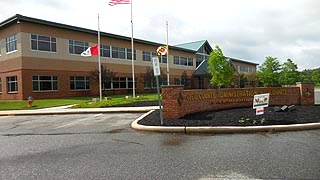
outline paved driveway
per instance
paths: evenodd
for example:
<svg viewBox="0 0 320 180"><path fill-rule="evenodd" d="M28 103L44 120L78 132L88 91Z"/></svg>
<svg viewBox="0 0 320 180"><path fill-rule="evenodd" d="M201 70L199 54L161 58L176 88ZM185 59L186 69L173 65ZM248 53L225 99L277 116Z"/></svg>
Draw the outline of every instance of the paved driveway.
<svg viewBox="0 0 320 180"><path fill-rule="evenodd" d="M271 134L267 133L257 134L228 134L224 135L202 134L150 133L135 131L130 128L130 122L141 114L83 114L81 115L32 116L0 117L0 179L11 180L31 180L72 179L79 180L102 179L150 179L201 180L226 179L320 179L320 130L279 133Z"/></svg>
<svg viewBox="0 0 320 180"><path fill-rule="evenodd" d="M9 116L0 116L0 134L9 136L26 135L32 135L57 134L70 133L68 134L77 133L101 133L110 131L114 131L118 129L128 129L132 121L140 116L143 113L110 113L106 114L100 113L95 114L80 114L58 115L49 115Z"/></svg>

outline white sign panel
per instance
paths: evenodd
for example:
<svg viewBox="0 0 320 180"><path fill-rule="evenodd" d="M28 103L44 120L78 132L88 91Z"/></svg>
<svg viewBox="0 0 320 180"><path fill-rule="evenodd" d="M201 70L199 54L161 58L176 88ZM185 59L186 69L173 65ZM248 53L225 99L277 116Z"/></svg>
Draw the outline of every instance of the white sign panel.
<svg viewBox="0 0 320 180"><path fill-rule="evenodd" d="M257 107L256 110L256 115L263 115L264 113L264 107Z"/></svg>
<svg viewBox="0 0 320 180"><path fill-rule="evenodd" d="M259 107L268 107L269 105L269 100L270 94L268 93L264 94L260 94L254 95L253 104L253 109L257 109Z"/></svg>
<svg viewBox="0 0 320 180"><path fill-rule="evenodd" d="M158 57L152 57L153 65L154 76L160 76L160 66Z"/></svg>

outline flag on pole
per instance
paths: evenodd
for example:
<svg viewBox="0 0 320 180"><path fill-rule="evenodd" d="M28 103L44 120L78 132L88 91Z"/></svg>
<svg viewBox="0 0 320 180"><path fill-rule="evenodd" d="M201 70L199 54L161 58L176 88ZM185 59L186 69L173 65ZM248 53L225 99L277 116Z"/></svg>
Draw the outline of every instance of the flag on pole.
<svg viewBox="0 0 320 180"><path fill-rule="evenodd" d="M162 55L166 55L167 53L167 46L160 46L157 48L157 52L158 56Z"/></svg>
<svg viewBox="0 0 320 180"><path fill-rule="evenodd" d="M109 3L110 6L113 6L119 4L130 4L130 0L110 0Z"/></svg>
<svg viewBox="0 0 320 180"><path fill-rule="evenodd" d="M97 56L98 54L98 45L96 45L91 47L90 47L86 50L81 53L81 56L86 56L84 57L93 56Z"/></svg>

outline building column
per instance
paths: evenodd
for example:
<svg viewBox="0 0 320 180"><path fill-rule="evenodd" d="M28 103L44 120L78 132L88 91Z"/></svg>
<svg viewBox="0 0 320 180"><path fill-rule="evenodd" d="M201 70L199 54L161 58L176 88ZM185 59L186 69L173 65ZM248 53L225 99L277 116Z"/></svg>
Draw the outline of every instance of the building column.
<svg viewBox="0 0 320 180"><path fill-rule="evenodd" d="M162 86L162 99L163 113L163 117L164 119L177 118L181 117L182 112L183 108L182 109L183 105L182 95L181 93L183 89L183 86L171 85L173 86Z"/></svg>
<svg viewBox="0 0 320 180"><path fill-rule="evenodd" d="M312 83L306 83L298 82L297 81L296 86L300 88L300 101L301 105L304 105L309 106L314 105L315 102L314 97L315 99L314 88L314 84Z"/></svg>

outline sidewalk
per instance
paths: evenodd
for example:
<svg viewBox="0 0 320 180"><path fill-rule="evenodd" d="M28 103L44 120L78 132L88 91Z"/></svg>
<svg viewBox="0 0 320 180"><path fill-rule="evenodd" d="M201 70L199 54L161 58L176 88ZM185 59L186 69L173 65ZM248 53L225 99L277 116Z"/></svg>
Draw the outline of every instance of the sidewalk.
<svg viewBox="0 0 320 180"><path fill-rule="evenodd" d="M73 105L69 105L67 106L63 106L48 108L33 110L16 110L0 111L0 116L7 116L28 115L38 115L59 114L69 114L90 113L112 113L121 112L132 113L143 112L147 112L151 110L157 109L160 107L156 106L136 107L118 107L98 108L77 108L73 109L69 108Z"/></svg>

